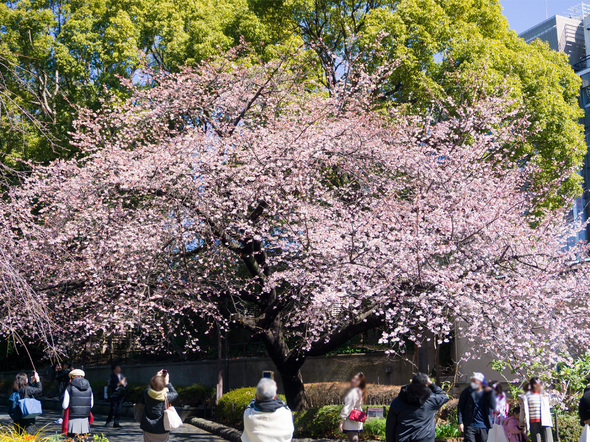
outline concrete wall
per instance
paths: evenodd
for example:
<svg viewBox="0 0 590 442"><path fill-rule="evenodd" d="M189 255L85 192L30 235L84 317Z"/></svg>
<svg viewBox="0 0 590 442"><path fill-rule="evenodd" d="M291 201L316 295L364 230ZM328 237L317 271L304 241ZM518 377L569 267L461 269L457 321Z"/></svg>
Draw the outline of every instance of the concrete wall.
<svg viewBox="0 0 590 442"><path fill-rule="evenodd" d="M455 380L458 385L466 384L470 380L470 376L475 372L480 372L484 374L487 380L496 380L503 381L505 378L509 380L515 379L515 375L512 375L507 369L502 375L490 367L494 359L491 355L485 355L482 348L477 348L483 344L475 342L470 342L466 339L461 338L457 338L455 342L456 348L455 352L456 354L455 360L458 360L468 352L471 354L479 354L483 355L479 359L473 358L467 360L459 361L457 369L457 375Z"/></svg>
<svg viewBox="0 0 590 442"><path fill-rule="evenodd" d="M364 372L369 383L398 385L407 383L413 372L412 366L408 363L381 353L376 354L348 355L340 355L310 358L306 361L302 369L303 378L305 383L347 381L353 373L360 371ZM173 384L186 385L197 383L213 386L217 384L219 369L225 367L224 361L208 360L204 361L137 365L122 365L123 373L131 384L147 384L152 376L159 370L164 368L168 370ZM266 358L230 359L227 364L228 370L228 384L226 388L232 389L249 386L255 386L265 370L275 371L274 365L270 359ZM110 374L110 367L85 367L87 378L93 382L104 380L105 385ZM0 379L13 379L15 372L0 373ZM275 377L281 390L280 376L275 372ZM49 373L40 370L41 375L48 377Z"/></svg>

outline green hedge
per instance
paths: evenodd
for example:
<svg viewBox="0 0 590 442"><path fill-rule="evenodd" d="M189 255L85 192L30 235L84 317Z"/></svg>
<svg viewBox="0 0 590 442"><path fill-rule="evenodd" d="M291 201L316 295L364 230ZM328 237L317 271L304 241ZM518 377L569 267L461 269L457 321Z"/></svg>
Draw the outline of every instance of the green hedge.
<svg viewBox="0 0 590 442"><path fill-rule="evenodd" d="M327 405L319 407L314 407L294 413L295 437L300 438L325 438L332 439L344 437L338 430L339 422L339 414L343 405ZM255 388L242 388L227 393L220 399L217 408L217 420L224 423L238 428L242 428L244 411L255 395ZM441 439L454 438L461 436L456 421L456 400L444 407L441 414L449 421L439 423L436 428L436 437ZM576 414L561 414L557 416L561 442L577 442L583 429L579 424L579 420ZM384 440L386 419L382 418L367 421L364 426L364 430L361 434L363 439L369 439Z"/></svg>
<svg viewBox="0 0 590 442"><path fill-rule="evenodd" d="M219 421L235 427L242 428L243 420L243 414L248 405L255 397L256 387L247 387L233 390L225 394L219 399L216 411L216 416ZM285 397L282 395L278 395L282 400L286 401Z"/></svg>
<svg viewBox="0 0 590 442"><path fill-rule="evenodd" d="M300 438L341 438L345 437L338 430L342 405L329 405L327 406L310 408L294 414L295 428L295 437ZM366 421L361 436L364 439L385 439L386 418L379 418Z"/></svg>
<svg viewBox="0 0 590 442"><path fill-rule="evenodd" d="M294 419L296 437L309 438L335 438L341 434L338 431L339 423L340 419L339 414L342 408L342 405L328 405L321 407L315 407L304 410L295 414Z"/></svg>
<svg viewBox="0 0 590 442"><path fill-rule="evenodd" d="M385 440L386 432L386 418L377 418L365 422L363 430L363 438L382 440Z"/></svg>

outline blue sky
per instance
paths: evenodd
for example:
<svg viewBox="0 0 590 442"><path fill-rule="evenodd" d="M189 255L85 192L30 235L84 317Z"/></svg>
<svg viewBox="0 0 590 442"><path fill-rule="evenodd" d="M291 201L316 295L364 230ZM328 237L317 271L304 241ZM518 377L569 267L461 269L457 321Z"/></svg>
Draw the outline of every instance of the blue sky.
<svg viewBox="0 0 590 442"><path fill-rule="evenodd" d="M519 33L531 27L545 19L545 0L499 0L504 8L503 14L507 17L512 29ZM581 4L582 0L546 0L548 15L550 17L554 15L568 15L568 8ZM590 5L590 0L586 0L586 4Z"/></svg>

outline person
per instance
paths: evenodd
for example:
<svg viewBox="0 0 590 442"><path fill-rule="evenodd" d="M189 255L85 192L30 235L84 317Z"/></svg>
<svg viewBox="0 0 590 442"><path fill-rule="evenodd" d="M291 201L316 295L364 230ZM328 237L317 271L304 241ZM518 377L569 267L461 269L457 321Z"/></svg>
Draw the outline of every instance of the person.
<svg viewBox="0 0 590 442"><path fill-rule="evenodd" d="M13 393L18 393L15 395L11 395L10 415L14 422L15 429L20 432L25 432L30 435L36 433L37 429L35 425L35 417L22 417L22 416L18 402L19 399L30 398L41 395L43 391L38 373L34 371L30 384L27 374L22 372L17 374L13 383ZM12 400L13 396L16 400Z"/></svg>
<svg viewBox="0 0 590 442"><path fill-rule="evenodd" d="M530 434L531 442L553 442L552 428L553 424L550 409L550 398L543 390L542 383L538 377L532 377L524 389L525 393L520 396L520 405L521 409L520 416L520 420L521 424L525 425Z"/></svg>
<svg viewBox="0 0 590 442"><path fill-rule="evenodd" d="M72 438L79 437L79 435L86 435L90 433L90 420L91 410L94 405L94 399L92 389L89 382L85 377L85 372L80 369L75 369L69 372L70 383L65 389L62 401L62 408L66 417L64 425L63 432Z"/></svg>
<svg viewBox="0 0 590 442"><path fill-rule="evenodd" d="M144 442L167 442L169 439L169 433L164 426L164 413L168 405L179 396L170 382L169 374L161 369L155 376L151 378L149 386L145 391L143 395L143 401L145 405L145 411L141 420L140 427L143 432Z"/></svg>
<svg viewBox="0 0 590 442"><path fill-rule="evenodd" d="M269 378L262 378L259 382L256 389L255 398L248 406L244 412L243 418L244 430L241 439L244 442L289 442L292 440L294 429L293 417L291 411L283 401L277 397L277 385L275 381Z"/></svg>
<svg viewBox="0 0 590 442"><path fill-rule="evenodd" d="M459 427L460 431L464 433L464 438L465 442L486 442L488 437L488 432L492 427L492 423L490 419L491 411L496 409L496 402L494 392L485 382L485 377L482 373L476 372L471 376L471 381L469 386L463 390L460 396L457 410Z"/></svg>
<svg viewBox="0 0 590 442"><path fill-rule="evenodd" d="M344 406L340 414L340 421L339 430L347 435L350 442L359 442L359 434L363 428L363 423L361 422L350 419L350 415L353 410L362 411L362 404L365 399L366 401L366 380L365 376L361 371L351 378L351 387L344 400Z"/></svg>
<svg viewBox="0 0 590 442"><path fill-rule="evenodd" d="M392 402L386 419L386 442L435 442L435 416L437 412L449 399L446 393L432 382L426 374L418 373L413 376L410 384L404 386L397 397Z"/></svg>
<svg viewBox="0 0 590 442"><path fill-rule="evenodd" d="M526 442L528 438L527 434L523 427L520 424L520 407L516 405L512 410L511 414L504 420L503 425L504 430L509 442Z"/></svg>
<svg viewBox="0 0 590 442"><path fill-rule="evenodd" d="M68 385L70 381L69 374L72 370L69 363L64 363L63 365L58 363L56 367L56 373L55 377L58 384L58 389L59 399L62 400L64 392Z"/></svg>
<svg viewBox="0 0 590 442"><path fill-rule="evenodd" d="M120 428L120 414L125 395L125 388L127 384L127 380L121 373L121 367L117 364L112 365L112 372L109 379L109 389L110 395L109 399L110 403L110 409L105 426L107 426L114 420L113 428Z"/></svg>
<svg viewBox="0 0 590 442"><path fill-rule="evenodd" d="M61 402L63 399L64 392L68 385L70 381L69 374L72 370L70 363L65 362L64 364L58 363L55 368L55 379L58 383L58 397ZM54 423L62 425L63 421L63 417L61 417Z"/></svg>
<svg viewBox="0 0 590 442"><path fill-rule="evenodd" d="M580 400L578 411L580 419L580 424L583 426L587 424L590 425L590 383L588 383Z"/></svg>
<svg viewBox="0 0 590 442"><path fill-rule="evenodd" d="M508 417L509 407L506 394L504 393L502 385L499 381L491 381L490 384L494 392L496 399L496 408L492 412L492 416L501 424Z"/></svg>

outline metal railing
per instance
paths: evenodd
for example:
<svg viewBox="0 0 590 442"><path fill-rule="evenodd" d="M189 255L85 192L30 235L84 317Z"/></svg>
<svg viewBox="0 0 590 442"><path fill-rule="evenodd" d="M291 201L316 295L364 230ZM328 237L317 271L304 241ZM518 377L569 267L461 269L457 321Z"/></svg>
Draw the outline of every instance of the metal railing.
<svg viewBox="0 0 590 442"><path fill-rule="evenodd" d="M590 55L587 55L574 64L572 67L575 72L577 72L581 71L590 67Z"/></svg>

